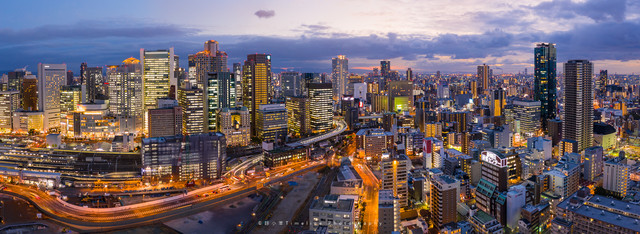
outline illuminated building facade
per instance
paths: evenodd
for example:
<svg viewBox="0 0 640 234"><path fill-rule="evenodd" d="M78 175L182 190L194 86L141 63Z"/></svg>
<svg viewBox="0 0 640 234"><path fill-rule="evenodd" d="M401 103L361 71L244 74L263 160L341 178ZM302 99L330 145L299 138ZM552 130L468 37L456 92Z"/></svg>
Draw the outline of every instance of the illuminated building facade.
<svg viewBox="0 0 640 234"><path fill-rule="evenodd" d="M192 85L190 82L183 82L182 86L178 89L178 98L179 104L182 109L182 134L188 135L205 132L204 129L204 117L203 90L196 87L196 83Z"/></svg>
<svg viewBox="0 0 640 234"><path fill-rule="evenodd" d="M569 60L564 67L565 80L564 99L564 109L563 138L577 141L577 153L581 153L585 149L593 145L593 83L592 79L593 69L593 64L586 60Z"/></svg>
<svg viewBox="0 0 640 234"><path fill-rule="evenodd" d="M338 100L345 94L346 90L347 82L349 74L348 65L348 59L343 55L339 55L332 59L332 83L334 84L333 88L334 90L333 94L334 100Z"/></svg>
<svg viewBox="0 0 640 234"><path fill-rule="evenodd" d="M330 130L332 127L333 116L332 91L332 83L311 83L308 85L309 111L309 120L312 133L321 133Z"/></svg>
<svg viewBox="0 0 640 234"><path fill-rule="evenodd" d="M267 167L276 167L286 165L290 163L298 162L302 161L307 160L310 153L310 149L304 146L292 147L294 148L288 147L276 148L276 149L265 152L264 157L264 165Z"/></svg>
<svg viewBox="0 0 640 234"><path fill-rule="evenodd" d="M380 167L382 172L381 187L380 189L393 191L393 194L398 200L400 207L404 207L408 205L408 197L409 193L408 186L409 171L411 168L411 160L405 155L404 154L391 157L381 159L380 163Z"/></svg>
<svg viewBox="0 0 640 234"><path fill-rule="evenodd" d="M503 89L497 89L492 91L491 100L490 111L491 109L492 116L502 116L504 111L504 107L506 104L505 93Z"/></svg>
<svg viewBox="0 0 640 234"><path fill-rule="evenodd" d="M139 60L131 57L123 61L121 65L111 66L107 66L107 81L109 85L108 91L109 93L109 109L112 114L127 117L134 119L135 123L134 123L136 131L141 131L143 126L142 124L144 114L143 103L143 89L142 68Z"/></svg>
<svg viewBox="0 0 640 234"><path fill-rule="evenodd" d="M146 115L144 119L145 125L145 133L148 133L148 109L154 109L157 105L157 99L167 97L169 96L170 87L174 78L174 72L177 62L173 47L168 50L163 50L149 51L142 49L140 51L140 59L142 64L143 100L143 113Z"/></svg>
<svg viewBox="0 0 640 234"><path fill-rule="evenodd" d="M520 133L527 137L533 137L537 131L541 129L540 108L540 101L526 100L514 100L512 105L513 119L514 123L510 123L520 127L512 129L517 130L514 132Z"/></svg>
<svg viewBox="0 0 640 234"><path fill-rule="evenodd" d="M49 129L54 129L60 127L60 87L66 84L66 70L67 66L64 64L38 64L38 109L44 113L44 130L49 132Z"/></svg>
<svg viewBox="0 0 640 234"><path fill-rule="evenodd" d="M547 121L556 118L556 90L557 86L556 75L556 51L555 44L547 43L539 43L534 50L534 64L535 68L534 77L534 100L541 102L541 114L542 126L545 132L548 130L547 125Z"/></svg>
<svg viewBox="0 0 640 234"><path fill-rule="evenodd" d="M481 93L487 93L490 89L490 80L492 77L492 71L488 65L484 64L480 66L477 66L477 75L478 79L477 84L477 89L479 89Z"/></svg>
<svg viewBox="0 0 640 234"><path fill-rule="evenodd" d="M219 45L217 41L213 40L209 40L204 43L204 50L192 55L189 55L189 72L190 80L194 80L198 85L200 87L204 86L210 72L229 72L227 65L228 56L226 52L219 50Z"/></svg>
<svg viewBox="0 0 640 234"><path fill-rule="evenodd" d="M142 159L142 171L143 176L148 176L158 180L167 181L185 181L203 179L220 179L225 169L226 161L226 138L222 133L206 133L183 136L179 135L162 137L146 138L142 139L142 145L141 149Z"/></svg>
<svg viewBox="0 0 640 234"><path fill-rule="evenodd" d="M32 76L27 76L23 79L21 93L22 101L21 105L23 110L30 111L38 111L38 87L37 83L38 81L35 76L31 75Z"/></svg>
<svg viewBox="0 0 640 234"><path fill-rule="evenodd" d="M389 101L388 102L389 106L389 110L396 112L402 112L411 110L413 106L413 81L390 81L388 84Z"/></svg>
<svg viewBox="0 0 640 234"><path fill-rule="evenodd" d="M262 105L269 104L270 96L269 90L271 90L272 83L271 62L271 54L248 54L244 64L242 77L243 89L242 93L243 97L243 106L245 106L249 109L251 117L251 137L260 137L257 129L258 125L258 111ZM285 122L285 129L286 127L286 120Z"/></svg>
<svg viewBox="0 0 640 234"><path fill-rule="evenodd" d="M376 162L380 161L382 155L389 149L393 148L394 140L394 136L391 132L387 132L382 129L360 129L356 134L356 151L360 157L360 158L364 158L368 161L372 161Z"/></svg>
<svg viewBox="0 0 640 234"><path fill-rule="evenodd" d="M247 146L250 142L250 117L249 113L248 108L244 107L237 107L235 108L225 108L221 109L218 115L220 123L218 126L220 127L219 132L223 133L226 137L227 141L227 146L230 147Z"/></svg>
<svg viewBox="0 0 640 234"><path fill-rule="evenodd" d="M12 128L13 112L17 111L20 107L20 91L0 91L0 132L11 132Z"/></svg>
<svg viewBox="0 0 640 234"><path fill-rule="evenodd" d="M66 126L62 131L67 137L76 138L108 139L112 138L115 134L120 133L119 119L114 116L109 114L108 105L108 101L102 101L102 100L95 103L88 103L78 104L76 110L69 113L63 121L66 122L61 126Z"/></svg>
<svg viewBox="0 0 640 234"><path fill-rule="evenodd" d="M285 104L270 104L266 105L262 105L257 112L257 124L256 128L258 136L262 141L271 142L281 143L286 140L287 132L287 117L286 108Z"/></svg>
<svg viewBox="0 0 640 234"><path fill-rule="evenodd" d="M82 86L78 85L66 85L61 87L60 96L60 107L61 125L61 129L64 134L68 128L66 119L68 118L67 114L73 114L71 113L78 110L78 104L82 103Z"/></svg>
<svg viewBox="0 0 640 234"><path fill-rule="evenodd" d="M149 137L155 137L170 136L177 135L182 133L182 107L178 106L171 107L152 109L148 110L149 119L154 121L149 121Z"/></svg>
<svg viewBox="0 0 640 234"><path fill-rule="evenodd" d="M44 132L44 113L36 111L17 111L13 113L12 126L13 132L22 133L28 133L31 131L38 133Z"/></svg>
<svg viewBox="0 0 640 234"><path fill-rule="evenodd" d="M285 72L280 73L280 76L282 83L281 85L284 96L300 96L302 95L303 87L302 77L300 73L298 72L289 71L285 71Z"/></svg>
<svg viewBox="0 0 640 234"><path fill-rule="evenodd" d="M204 101L205 131L214 131L218 129L217 112L223 108L236 108L235 74L228 72L216 72L214 73L209 73L207 76L204 88Z"/></svg>
<svg viewBox="0 0 640 234"><path fill-rule="evenodd" d="M288 129L290 134L294 136L303 136L308 134L311 132L310 119L310 102L308 98L302 97L297 97L287 96L286 99L287 119L287 123Z"/></svg>
<svg viewBox="0 0 640 234"><path fill-rule="evenodd" d="M431 208L431 219L433 220L436 227L442 227L448 223L457 221L457 206L460 195L459 196L460 188L460 181L448 175L435 175L430 177L430 193L429 204Z"/></svg>
<svg viewBox="0 0 640 234"><path fill-rule="evenodd" d="M104 89L104 85L103 85L105 81L103 75L103 71L102 67L85 67L83 76L84 74L85 79L83 84L86 88L86 103L93 103L96 98L105 99L106 94Z"/></svg>

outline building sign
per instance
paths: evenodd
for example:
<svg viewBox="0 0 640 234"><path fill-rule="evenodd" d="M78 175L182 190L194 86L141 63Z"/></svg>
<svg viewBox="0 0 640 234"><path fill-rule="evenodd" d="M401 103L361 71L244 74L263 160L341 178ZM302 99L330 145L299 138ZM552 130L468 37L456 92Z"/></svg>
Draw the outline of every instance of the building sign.
<svg viewBox="0 0 640 234"><path fill-rule="evenodd" d="M503 167L507 166L507 160L505 157L504 159L499 157L497 154L491 151L483 151L481 155L481 160L488 163L501 167Z"/></svg>

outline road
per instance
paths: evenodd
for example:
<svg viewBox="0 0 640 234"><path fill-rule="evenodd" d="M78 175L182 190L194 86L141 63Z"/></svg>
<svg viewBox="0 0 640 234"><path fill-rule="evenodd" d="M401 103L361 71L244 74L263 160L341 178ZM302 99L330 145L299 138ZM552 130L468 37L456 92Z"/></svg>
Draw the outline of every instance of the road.
<svg viewBox="0 0 640 234"><path fill-rule="evenodd" d="M294 143L290 143L286 145L288 145L293 146L301 144L302 145L308 145L331 138L337 136L345 131L347 127L346 123L341 119L337 120L334 120L334 125L335 123L337 127L332 130L329 132L321 135L303 139Z"/></svg>
<svg viewBox="0 0 640 234"><path fill-rule="evenodd" d="M56 221L83 231L102 231L135 226L146 223L163 220L197 210L202 210L230 200L245 197L255 192L257 183L270 184L284 181L294 175L324 166L324 162L313 162L291 167L292 171L285 167L278 169L277 174L264 179L260 182L252 181L245 185L237 185L231 190L221 194L204 196L204 194L211 194L212 186L192 191L185 195L180 195L145 203L115 208L87 208L71 205L57 198L31 187L12 185L4 185L8 188L0 191L2 193L19 197L29 201L41 211Z"/></svg>
<svg viewBox="0 0 640 234"><path fill-rule="evenodd" d="M354 159L352 163L356 171L359 173L363 180L364 190L364 196L363 198L366 203L364 214L362 230L366 233L377 233L378 221L378 190L380 184L378 180L366 164L363 159Z"/></svg>

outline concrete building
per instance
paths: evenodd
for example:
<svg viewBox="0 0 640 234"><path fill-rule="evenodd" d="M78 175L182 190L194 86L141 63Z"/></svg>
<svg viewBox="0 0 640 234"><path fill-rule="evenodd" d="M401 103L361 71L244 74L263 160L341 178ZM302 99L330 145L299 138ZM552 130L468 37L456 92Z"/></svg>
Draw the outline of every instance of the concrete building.
<svg viewBox="0 0 640 234"><path fill-rule="evenodd" d="M261 106L268 104L271 96L270 90L272 90L271 58L271 54L249 54L245 60L242 72L242 81L243 87L242 96L243 105L249 109L251 117L251 137L260 137L258 130L258 120L257 116Z"/></svg>
<svg viewBox="0 0 640 234"><path fill-rule="evenodd" d="M13 113L20 108L20 91L0 91L0 132L11 132L13 123Z"/></svg>
<svg viewBox="0 0 640 234"><path fill-rule="evenodd" d="M348 196L331 194L325 196L323 199L313 200L309 210L309 222L310 230L315 230L322 226L326 226L326 233L349 234L354 233L355 230L358 212L355 206L357 201Z"/></svg>
<svg viewBox="0 0 640 234"><path fill-rule="evenodd" d="M182 110L182 134L187 135L201 133L205 132L204 119L204 97L203 90L196 85L189 82L183 82L183 83L178 90L178 98L179 104ZM231 142L231 137L227 136L227 143Z"/></svg>
<svg viewBox="0 0 640 234"><path fill-rule="evenodd" d="M603 152L603 148L600 146L594 146L586 149L584 154L583 173L583 179L590 181L595 182L597 177L598 177L602 174L604 166Z"/></svg>
<svg viewBox="0 0 640 234"><path fill-rule="evenodd" d="M389 190L393 191L393 196L398 199L398 203L400 207L404 207L408 205L408 187L409 171L411 168L411 162L409 158L405 155L399 155L394 157L383 158L380 163L380 167L382 172L381 189L385 190Z"/></svg>
<svg viewBox="0 0 640 234"><path fill-rule="evenodd" d="M236 98L235 85L236 81L235 74L230 72L216 72L214 73L208 73L204 82L203 90L204 100L204 131L215 131L220 128L216 125L218 124L217 115L218 111L223 108L236 108Z"/></svg>
<svg viewBox="0 0 640 234"><path fill-rule="evenodd" d="M475 232L481 234L500 234L504 233L503 226L494 218L490 215L483 211L477 211L469 220Z"/></svg>
<svg viewBox="0 0 640 234"><path fill-rule="evenodd" d="M22 100L21 106L23 110L28 111L38 111L38 83L37 85L38 79L33 75L26 75L22 81L22 88L20 89L20 93Z"/></svg>
<svg viewBox="0 0 640 234"><path fill-rule="evenodd" d="M604 164L603 188L610 191L615 193L622 197L626 196L628 190L630 185L630 174L634 166L628 164L633 162L629 160L622 156L623 157L618 157L607 160Z"/></svg>
<svg viewBox="0 0 640 234"><path fill-rule="evenodd" d="M594 123L593 128L593 135L594 145L598 146L602 146L603 149L607 150L611 149L616 146L617 140L617 133L616 129L612 126L608 124L604 123Z"/></svg>
<svg viewBox="0 0 640 234"><path fill-rule="evenodd" d="M148 133L149 137L154 137L171 136L178 135L182 133L182 107L178 106L169 107L152 109L148 109L148 116L150 120L154 120L148 122Z"/></svg>
<svg viewBox="0 0 640 234"><path fill-rule="evenodd" d="M227 146L230 147L245 146L249 145L250 141L250 117L248 108L244 107L237 107L235 108L223 108L219 113L220 129L219 131L225 135L227 140Z"/></svg>
<svg viewBox="0 0 640 234"><path fill-rule="evenodd" d="M12 119L12 126L13 132L22 133L27 133L31 132L40 133L44 132L44 113L36 111L14 111Z"/></svg>
<svg viewBox="0 0 640 234"><path fill-rule="evenodd" d="M112 114L129 117L133 117L135 120L136 131L143 131L143 118L144 114L143 101L143 91L142 68L139 60L134 58L129 58L124 60L121 65L107 66L107 81L109 85L108 93L109 99L109 109Z"/></svg>
<svg viewBox="0 0 640 234"><path fill-rule="evenodd" d="M310 102L308 98L300 97L286 96L287 121L287 125L289 134L295 137L298 136L303 136L307 135L311 133L310 116Z"/></svg>
<svg viewBox="0 0 640 234"><path fill-rule="evenodd" d="M299 146L295 147L284 147L276 148L272 150L265 151L264 156L264 165L267 167L277 167L285 165L291 163L303 161L308 159L310 154L310 148L303 146Z"/></svg>
<svg viewBox="0 0 640 234"><path fill-rule="evenodd" d="M54 129L60 127L60 87L66 84L66 64L38 64L38 79L37 83L38 87L38 109L44 113L44 118L43 123L44 131L49 131L49 129Z"/></svg>
<svg viewBox="0 0 640 234"><path fill-rule="evenodd" d="M431 216L431 220L433 220L435 226L440 228L444 226L444 224L457 221L457 205L460 198L460 181L459 181L452 177L447 175L438 175L430 178L430 194L429 203Z"/></svg>
<svg viewBox="0 0 640 234"><path fill-rule="evenodd" d="M112 139L117 134L121 133L120 122L118 118L110 114L108 108L108 100L102 100L96 99L94 103L85 103L77 105L77 110L68 113L62 121L61 127L62 133L71 138L83 138L106 139Z"/></svg>
<svg viewBox="0 0 640 234"><path fill-rule="evenodd" d="M400 206L398 200L398 198L394 196L394 192L391 190L378 190L378 223L379 221L378 232L381 233L388 233L399 232L401 231L400 212Z"/></svg>
<svg viewBox="0 0 640 234"><path fill-rule="evenodd" d="M308 91L309 105L309 118L310 126L312 133L320 133L325 132L332 129L333 122L333 116L332 91L332 84L328 83L310 83L307 87Z"/></svg>
<svg viewBox="0 0 640 234"><path fill-rule="evenodd" d="M331 82L334 84L333 87L334 91L333 92L334 100L340 100L343 94L345 94L346 90L349 73L348 66L348 59L343 55L339 55L335 58L332 58L332 78Z"/></svg>
<svg viewBox="0 0 640 234"><path fill-rule="evenodd" d="M580 169L580 165L572 162L565 162L563 163L559 163L554 169L549 171L545 171L543 174L549 176L550 180L550 189L557 195L561 196L565 198L577 191L579 187Z"/></svg>
<svg viewBox="0 0 640 234"><path fill-rule="evenodd" d="M302 77L300 73L299 72L291 71L285 71L280 73L281 84L283 95L288 97L295 96L301 96L303 93L303 86Z"/></svg>
<svg viewBox="0 0 640 234"><path fill-rule="evenodd" d="M144 119L145 125L144 132L148 134L149 122L148 110L156 108L158 99L169 97L169 93L172 84L177 87L174 75L174 71L178 64L177 57L174 53L173 47L168 50L162 50L150 51L143 49L140 50L140 62L142 65L143 103L143 113L146 115Z"/></svg>
<svg viewBox="0 0 640 234"><path fill-rule="evenodd" d="M563 229L569 229L573 233L636 233L640 232L640 225L638 224L640 217L640 206L627 202L599 195L591 195L588 190L581 189L581 190L568 197L557 205L557 217L562 220L559 222L554 221L554 227L556 223L564 223ZM564 233L562 232L553 232L556 233Z"/></svg>
<svg viewBox="0 0 640 234"><path fill-rule="evenodd" d="M281 143L285 142L287 135L287 117L286 108L285 104L269 104L267 105L261 105L257 112L257 116L256 129L258 134L257 136L263 141L270 142Z"/></svg>
<svg viewBox="0 0 640 234"><path fill-rule="evenodd" d="M573 140L577 142L577 149L576 153L580 153L585 149L593 145L593 80L592 76L593 72L593 64L586 60L569 60L564 66L565 81L564 92L564 109L563 138Z"/></svg>
<svg viewBox="0 0 640 234"><path fill-rule="evenodd" d="M226 139L224 135L220 133L204 133L185 136L181 135L162 137L146 138L142 139L141 154L142 154L143 176L148 176L160 180L167 181L171 180L178 181L183 181L203 179L220 179L226 166Z"/></svg>
<svg viewBox="0 0 640 234"><path fill-rule="evenodd" d="M356 134L356 150L358 154L361 158L365 158L367 161L376 162L380 161L382 154L393 147L394 141L393 134L390 132L386 132L382 129L360 129Z"/></svg>

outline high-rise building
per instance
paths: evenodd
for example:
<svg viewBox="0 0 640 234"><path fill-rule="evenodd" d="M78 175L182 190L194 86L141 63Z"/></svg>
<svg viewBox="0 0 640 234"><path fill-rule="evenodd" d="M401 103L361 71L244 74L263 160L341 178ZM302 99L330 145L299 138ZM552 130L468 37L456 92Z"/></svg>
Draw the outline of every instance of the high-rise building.
<svg viewBox="0 0 640 234"><path fill-rule="evenodd" d="M368 161L379 162L383 154L393 147L394 143L394 135L390 132L386 132L382 129L360 129L356 134L356 151L361 158L366 158Z"/></svg>
<svg viewBox="0 0 640 234"><path fill-rule="evenodd" d="M592 146L593 142L593 93L592 84L593 64L586 60L571 60L565 63L564 72L565 76L564 103L564 113L563 138L577 141L577 153L581 152L585 149Z"/></svg>
<svg viewBox="0 0 640 234"><path fill-rule="evenodd" d="M481 93L487 93L490 89L490 80L492 77L492 70L491 70L489 65L484 64L480 66L477 66L478 88L479 89Z"/></svg>
<svg viewBox="0 0 640 234"><path fill-rule="evenodd" d="M162 137L146 138L142 139L141 154L142 156L143 176L148 176L156 180L171 181L185 181L203 179L219 179L223 174L226 163L226 139L224 135L220 133L203 133L185 136L181 135Z"/></svg>
<svg viewBox="0 0 640 234"><path fill-rule="evenodd" d="M182 109L177 103L171 106L159 106L155 109L149 109L148 112L149 119L153 121L149 121L149 137L158 137L178 135L182 133Z"/></svg>
<svg viewBox="0 0 640 234"><path fill-rule="evenodd" d="M298 97L286 96L287 120L287 125L289 130L289 134L295 136L303 136L311 133L310 116L310 102L308 98L302 97Z"/></svg>
<svg viewBox="0 0 640 234"><path fill-rule="evenodd" d="M621 156L607 160L604 164L603 188L616 194L622 197L625 197L630 186L630 175L633 168L629 163L627 159L624 156L620 157Z"/></svg>
<svg viewBox="0 0 640 234"><path fill-rule="evenodd" d="M242 96L243 94L243 106L245 106L249 109L251 117L251 137L259 137L257 129L257 113L261 106L269 103L270 97L269 89L270 91L272 84L271 61L271 54L249 54L244 62L242 79L243 87ZM285 129L286 127L286 120L285 122Z"/></svg>
<svg viewBox="0 0 640 234"><path fill-rule="evenodd" d="M495 217L501 223L506 223L506 208L505 210L506 204L499 201L506 201L506 194L508 182L508 172L509 168L508 161L508 157L497 151L490 150L481 152L481 158L482 162L481 173L482 177L478 183L476 190L476 203L479 209Z"/></svg>
<svg viewBox="0 0 640 234"><path fill-rule="evenodd" d="M86 62L82 62L80 66L80 84L83 85L86 83L86 79L85 75L86 75L87 64Z"/></svg>
<svg viewBox="0 0 640 234"><path fill-rule="evenodd" d="M38 109L44 113L43 127L45 132L60 126L60 87L66 84L66 64L38 64Z"/></svg>
<svg viewBox="0 0 640 234"><path fill-rule="evenodd" d="M136 131L141 131L143 126L143 118L144 114L143 105L143 89L142 68L139 60L131 57L124 60L121 65L107 66L107 82L109 85L109 109L112 114L133 118L135 122L134 124Z"/></svg>
<svg viewBox="0 0 640 234"><path fill-rule="evenodd" d="M541 127L540 112L540 101L526 100L513 100L513 121L517 123L515 125L519 126L516 132L528 137L533 137L536 133Z"/></svg>
<svg viewBox="0 0 640 234"><path fill-rule="evenodd" d="M602 94L606 93L606 86L608 83L608 71L606 70L600 70L600 72L597 80L596 81L596 89L598 94Z"/></svg>
<svg viewBox="0 0 640 234"><path fill-rule="evenodd" d="M21 91L23 79L27 76L32 74L24 69L16 69L16 70L7 74L7 90L10 91L14 90L19 91Z"/></svg>
<svg viewBox="0 0 640 234"><path fill-rule="evenodd" d="M603 150L602 146L593 146L585 149L584 155L583 172L583 177L585 180L595 182L598 176L602 175L604 165Z"/></svg>
<svg viewBox="0 0 640 234"><path fill-rule="evenodd" d="M298 72L289 71L285 71L285 72L280 73L280 75L282 82L281 87L282 85L282 90L284 94L284 96L298 96L302 95L303 85L301 74Z"/></svg>
<svg viewBox="0 0 640 234"><path fill-rule="evenodd" d="M73 71L69 70L67 72L67 78L66 85L74 85L74 75Z"/></svg>
<svg viewBox="0 0 640 234"><path fill-rule="evenodd" d="M228 72L216 72L214 73L208 73L205 83L204 90L204 101L205 99L204 108L205 108L204 113L205 118L204 122L205 126L205 131L214 131L218 129L217 124L217 114L220 109L225 108L236 108L235 74Z"/></svg>
<svg viewBox="0 0 640 234"><path fill-rule="evenodd" d="M413 106L413 89L414 89L412 81L389 81L388 84L389 101L388 102L389 106L389 110L396 112L410 111Z"/></svg>
<svg viewBox="0 0 640 234"><path fill-rule="evenodd" d="M321 133L330 130L332 127L333 116L332 91L332 83L312 83L308 85L309 111L309 120L312 133Z"/></svg>
<svg viewBox="0 0 640 234"><path fill-rule="evenodd" d="M179 104L182 109L182 135L188 135L195 134L205 132L204 125L204 106L203 102L204 100L203 89L198 88L197 84L193 84L190 82L183 82L182 86L178 89L178 98ZM231 139L228 136L227 139Z"/></svg>
<svg viewBox="0 0 640 234"><path fill-rule="evenodd" d="M82 85L86 85L87 96L86 103L94 103L96 98L104 100L106 95L103 91L103 86L104 82L103 77L103 71L102 67L86 67L84 71L85 83Z"/></svg>
<svg viewBox="0 0 640 234"><path fill-rule="evenodd" d="M38 109L38 80L32 74L31 76L27 76L23 79L22 84L21 93L22 101L21 106L23 110L28 111L37 111Z"/></svg>
<svg viewBox="0 0 640 234"><path fill-rule="evenodd" d="M435 227L441 227L445 224L457 221L457 203L458 203L460 188L460 181L448 175L435 175L430 178L430 197L429 202L430 206L431 218L434 222Z"/></svg>
<svg viewBox="0 0 640 234"><path fill-rule="evenodd" d="M563 129L562 124L562 120L558 119L551 119L547 121L548 131L552 139L552 142L553 146L557 145L562 139L562 133ZM542 119L542 115L541 113L541 117Z"/></svg>
<svg viewBox="0 0 640 234"><path fill-rule="evenodd" d="M208 74L211 72L229 72L227 66L227 62L228 56L226 52L218 50L218 42L214 40L209 40L204 43L204 50L192 55L189 55L189 60L192 65L189 72L193 72L193 77L198 85L202 87L208 78Z"/></svg>
<svg viewBox="0 0 640 234"><path fill-rule="evenodd" d="M579 186L580 172L580 165L576 163L570 162L564 162L559 164L551 170L544 172L544 175L548 175L550 179L550 189L557 195L561 196L565 198L569 196L578 190Z"/></svg>
<svg viewBox="0 0 640 234"><path fill-rule="evenodd" d="M505 94L504 90L499 88L492 91L491 100L490 111L491 109L492 116L502 116L504 111L504 107L506 104Z"/></svg>
<svg viewBox="0 0 640 234"><path fill-rule="evenodd" d="M238 107L243 106L243 85L242 78L243 80L242 68L242 64L240 63L234 63L232 72L235 74L236 80L236 106Z"/></svg>
<svg viewBox="0 0 640 234"><path fill-rule="evenodd" d="M381 77L387 80L390 78L391 72L390 65L390 61L386 60L381 60L380 63L380 72Z"/></svg>
<svg viewBox="0 0 640 234"><path fill-rule="evenodd" d="M262 141L271 142L282 143L286 140L287 130L287 117L286 108L285 104L270 104L266 105L261 105L257 112L256 119L257 117L257 125L256 127L257 135Z"/></svg>
<svg viewBox="0 0 640 234"><path fill-rule="evenodd" d="M411 68L408 68L406 73L406 77L408 81L413 81L413 73Z"/></svg>
<svg viewBox="0 0 640 234"><path fill-rule="evenodd" d="M140 58L142 65L143 77L143 113L147 115L144 119L145 125L145 133L148 133L148 125L149 119L147 114L147 110L157 107L157 99L168 97L171 85L173 84L175 67L177 67L176 58L173 48L168 49L170 50L163 50L149 51L142 49L140 51Z"/></svg>
<svg viewBox="0 0 640 234"><path fill-rule="evenodd" d="M80 85L67 85L61 86L60 97L60 111L61 119L66 119L68 114L77 110L77 105L82 103L82 89Z"/></svg>
<svg viewBox="0 0 640 234"><path fill-rule="evenodd" d="M0 91L0 132L11 132L12 130L13 113L20 108L20 92L15 90L9 91Z"/></svg>
<svg viewBox="0 0 640 234"><path fill-rule="evenodd" d="M220 127L219 131L225 135L227 139L227 146L232 147L241 146L245 146L249 145L250 141L250 117L249 112L247 107L237 107L235 108L225 108L221 109L218 115L219 122L218 126Z"/></svg>
<svg viewBox="0 0 640 234"><path fill-rule="evenodd" d="M399 232L401 231L400 212L400 206L398 198L394 194L394 190L386 190L382 189L378 191L378 233L388 233Z"/></svg>
<svg viewBox="0 0 640 234"><path fill-rule="evenodd" d="M534 78L534 100L541 102L541 116L542 126L545 132L548 130L547 126L548 120L556 118L556 90L557 86L556 75L556 51L555 44L547 43L539 43L534 50L534 61L535 65Z"/></svg>
<svg viewBox="0 0 640 234"><path fill-rule="evenodd" d="M411 168L411 162L409 158L405 155L396 155L398 156L383 158L380 162L380 166L382 173L381 185L381 189L386 190L390 190L393 192L393 196L398 199L398 203L400 207L404 207L408 205L408 186L409 171Z"/></svg>
<svg viewBox="0 0 640 234"><path fill-rule="evenodd" d="M343 55L339 55L335 58L332 58L332 80L334 92L333 93L334 100L340 100L343 95L345 94L346 90L347 82L349 74L348 65L348 59Z"/></svg>

